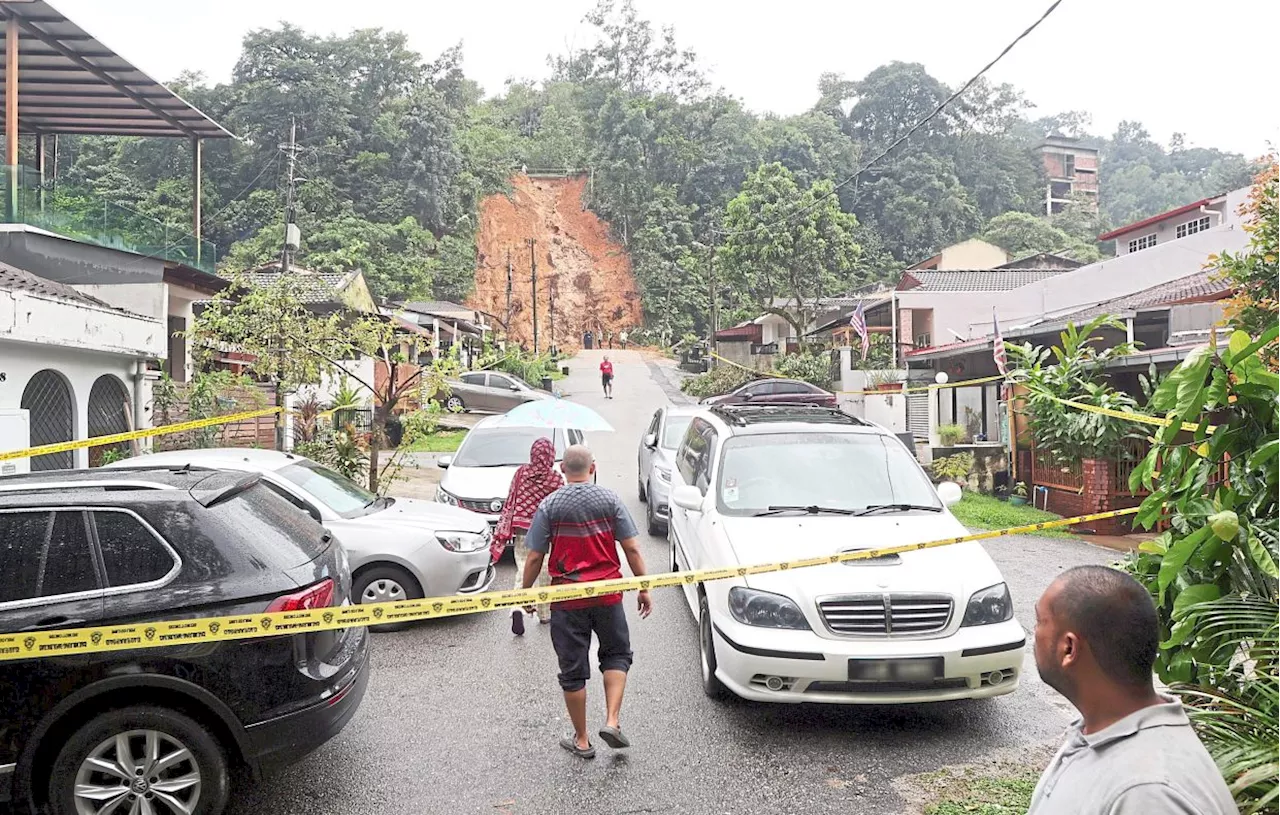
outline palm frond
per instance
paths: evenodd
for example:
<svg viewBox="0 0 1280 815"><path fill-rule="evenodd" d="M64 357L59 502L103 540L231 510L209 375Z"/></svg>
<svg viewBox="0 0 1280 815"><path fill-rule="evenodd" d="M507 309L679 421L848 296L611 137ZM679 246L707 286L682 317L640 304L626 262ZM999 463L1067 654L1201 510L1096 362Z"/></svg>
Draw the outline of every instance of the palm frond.
<svg viewBox="0 0 1280 815"><path fill-rule="evenodd" d="M1206 747L1213 756L1243 813L1275 812L1275 805L1280 796L1277 756L1280 734L1277 716L1280 711L1280 682L1273 671L1247 684L1243 693L1236 695L1201 687L1178 687L1174 689L1187 707L1188 714Z"/></svg>

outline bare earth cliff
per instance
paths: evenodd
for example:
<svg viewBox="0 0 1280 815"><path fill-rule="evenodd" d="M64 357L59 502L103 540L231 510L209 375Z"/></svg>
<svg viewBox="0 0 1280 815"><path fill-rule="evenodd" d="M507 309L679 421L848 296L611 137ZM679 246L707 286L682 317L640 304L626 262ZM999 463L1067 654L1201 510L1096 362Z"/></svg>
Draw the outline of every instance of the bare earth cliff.
<svg viewBox="0 0 1280 815"><path fill-rule="evenodd" d="M540 351L549 347L552 333L552 301L554 297L554 344L567 351L581 347L585 333L591 332L598 344L607 331L615 336L641 324L641 301L625 249L612 238L609 225L584 207L583 196L589 179L584 175L569 177L531 177L521 174L511 178L512 193L489 196L481 203L475 290L470 305L503 321L508 320L507 290L508 256L512 271L509 340L532 347L532 294L529 238L533 238L537 270L537 313Z"/></svg>

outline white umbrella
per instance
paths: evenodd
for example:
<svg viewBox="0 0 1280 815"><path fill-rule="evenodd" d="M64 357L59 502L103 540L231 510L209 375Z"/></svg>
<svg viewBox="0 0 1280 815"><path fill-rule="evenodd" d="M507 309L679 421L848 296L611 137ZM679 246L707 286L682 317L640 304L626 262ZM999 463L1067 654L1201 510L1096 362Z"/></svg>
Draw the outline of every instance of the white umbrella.
<svg viewBox="0 0 1280 815"><path fill-rule="evenodd" d="M518 405L502 416L495 425L499 427L528 427L554 429L574 429L586 432L597 431L613 432L614 428L595 411L577 403L558 398L533 401Z"/></svg>

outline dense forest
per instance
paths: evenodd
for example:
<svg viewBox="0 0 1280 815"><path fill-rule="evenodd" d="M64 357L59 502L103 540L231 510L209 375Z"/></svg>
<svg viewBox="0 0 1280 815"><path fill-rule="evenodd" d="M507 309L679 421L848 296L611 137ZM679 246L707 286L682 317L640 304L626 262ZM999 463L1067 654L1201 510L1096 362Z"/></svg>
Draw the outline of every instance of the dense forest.
<svg viewBox="0 0 1280 815"><path fill-rule="evenodd" d="M284 143L296 119L299 153L298 220L304 239L298 262L319 270L363 269L377 296L464 299L473 282L477 204L484 196L502 191L519 169L578 169L591 174L591 207L609 220L630 253L650 321L675 335L706 330L708 253L716 245L724 322L771 298L839 293L883 279L951 242L979 234L1016 253L1052 250L1092 260L1099 231L1208 195L1247 184L1253 171L1250 157L1209 149L1157 144L1138 122L1123 122L1110 137L1093 136L1082 111L1040 117L1018 88L980 81L944 112L850 184L845 181L953 92L918 64L893 62L854 80L835 73L821 76L812 110L789 118L751 112L729 93L710 84L694 53L680 46L672 29L656 29L627 3L604 1L586 18L599 35L589 49L551 57L543 81L513 81L488 98L464 73L461 46L428 60L411 50L403 33L359 29L345 36L318 37L292 25L248 33L230 83L210 85L197 75L183 75L171 86L241 138L206 144L204 227L228 273L276 257L283 232ZM80 137L62 142L58 183L83 189L178 227L189 223L189 147L180 140ZM1032 145L1050 133L1088 138L1102 150L1100 213L1073 208L1049 221L1031 216L1042 205L1044 180Z"/></svg>

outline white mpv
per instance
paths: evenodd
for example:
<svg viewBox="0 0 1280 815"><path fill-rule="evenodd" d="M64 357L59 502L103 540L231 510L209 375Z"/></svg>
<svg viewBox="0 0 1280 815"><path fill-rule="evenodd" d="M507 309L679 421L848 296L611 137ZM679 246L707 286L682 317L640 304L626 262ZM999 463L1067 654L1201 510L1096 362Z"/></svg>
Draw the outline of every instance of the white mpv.
<svg viewBox="0 0 1280 815"><path fill-rule="evenodd" d="M906 703L990 697L1014 691L1019 683L1025 638L999 570L980 544L971 542L881 558L777 572L682 587L699 623L703 689L713 698L727 692L765 702L863 704ZM673 569L698 569L757 564L961 536L967 532L946 507L961 498L958 486L946 483L937 490L902 443L886 430L827 407L781 406L716 406L695 416L677 452L672 484L669 536Z"/></svg>

